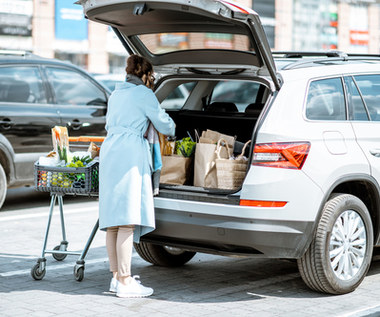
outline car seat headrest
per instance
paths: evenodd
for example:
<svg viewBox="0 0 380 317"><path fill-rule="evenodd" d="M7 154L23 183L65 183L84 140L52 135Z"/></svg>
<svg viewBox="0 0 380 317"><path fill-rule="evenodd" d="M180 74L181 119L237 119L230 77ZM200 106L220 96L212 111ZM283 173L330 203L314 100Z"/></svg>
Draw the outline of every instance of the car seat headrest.
<svg viewBox="0 0 380 317"><path fill-rule="evenodd" d="M205 106L204 110L210 112L238 112L237 106L234 103L230 102L214 102L210 104Z"/></svg>
<svg viewBox="0 0 380 317"><path fill-rule="evenodd" d="M28 83L24 81L17 80L13 80L10 84L8 88L7 99L7 101L16 102L25 102L29 99L30 93L30 88Z"/></svg>

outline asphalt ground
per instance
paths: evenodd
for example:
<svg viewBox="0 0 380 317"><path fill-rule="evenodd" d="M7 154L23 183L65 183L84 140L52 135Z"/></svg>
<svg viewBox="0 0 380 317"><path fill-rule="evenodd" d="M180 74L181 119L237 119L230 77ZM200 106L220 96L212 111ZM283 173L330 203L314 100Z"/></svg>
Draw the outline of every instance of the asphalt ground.
<svg viewBox="0 0 380 317"><path fill-rule="evenodd" d="M63 261L55 261L51 255L47 255L47 267L45 277L39 281L34 280L29 273L41 254L48 216L50 199L49 194L36 193L29 189L14 191L8 196L0 215L0 316L99 316L111 314L115 316L301 316L380 316L380 262L378 256L371 266L368 275L360 286L350 294L335 296L316 293L307 288L300 277L295 261L270 259L259 259L243 257L226 257L198 254L187 264L178 268L167 268L154 266L144 261L134 251L132 263L132 273L140 276L143 284L154 288L155 292L152 297L137 299L121 299L108 292L111 275L109 271L104 232L98 231L91 245L86 261L83 281L79 282L75 280L73 269L78 256L69 256ZM80 197L64 196L65 220L69 250L81 251L84 246L97 219L97 200ZM61 231L57 207L55 210L47 246L50 250L61 242Z"/></svg>

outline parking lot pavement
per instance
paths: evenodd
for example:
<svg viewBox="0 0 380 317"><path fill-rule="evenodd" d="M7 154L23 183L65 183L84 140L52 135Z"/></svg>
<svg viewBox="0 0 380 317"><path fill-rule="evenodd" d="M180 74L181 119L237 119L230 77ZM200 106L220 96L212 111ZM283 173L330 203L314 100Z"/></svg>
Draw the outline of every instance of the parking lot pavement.
<svg viewBox="0 0 380 317"><path fill-rule="evenodd" d="M47 196L45 205L35 205L31 208L10 209L0 212L0 316L88 316L108 314L115 316L193 316L282 316L380 316L380 261L373 262L368 275L359 288L353 293L339 296L324 295L310 291L301 280L295 261L244 258L240 257L224 257L198 254L185 266L178 268L166 268L153 266L140 259L135 252L133 256L133 274L140 275L143 284L154 288L155 292L152 297L140 299L120 299L107 291L111 277L108 267L104 232L98 232L86 259L85 275L82 282L77 282L72 272L77 256L68 256L64 261L58 262L48 255L46 276L40 281L35 281L30 274L30 270L41 253L47 220L48 206L49 201ZM93 225L97 219L97 201L79 202L74 200L64 206L67 234L70 250L81 250L88 238ZM52 248L61 241L59 219L57 215L53 217L48 248Z"/></svg>

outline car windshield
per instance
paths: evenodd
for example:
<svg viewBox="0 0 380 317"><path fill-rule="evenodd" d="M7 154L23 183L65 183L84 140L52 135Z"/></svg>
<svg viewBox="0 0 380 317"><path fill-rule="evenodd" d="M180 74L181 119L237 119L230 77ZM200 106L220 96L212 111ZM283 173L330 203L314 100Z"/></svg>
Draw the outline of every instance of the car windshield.
<svg viewBox="0 0 380 317"><path fill-rule="evenodd" d="M220 33L211 33L190 32L186 33L164 33L140 35L138 37L150 52L154 54L162 54L177 51L196 49L215 49L236 50L245 51L249 50L249 37L242 35Z"/></svg>

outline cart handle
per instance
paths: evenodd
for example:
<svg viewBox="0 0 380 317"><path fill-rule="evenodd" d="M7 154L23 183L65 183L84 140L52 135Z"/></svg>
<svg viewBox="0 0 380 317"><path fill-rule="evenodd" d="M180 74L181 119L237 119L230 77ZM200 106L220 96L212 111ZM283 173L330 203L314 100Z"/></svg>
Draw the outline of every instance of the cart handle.
<svg viewBox="0 0 380 317"><path fill-rule="evenodd" d="M80 136L78 137L69 137L69 142L103 142L105 138L106 137L100 136Z"/></svg>

